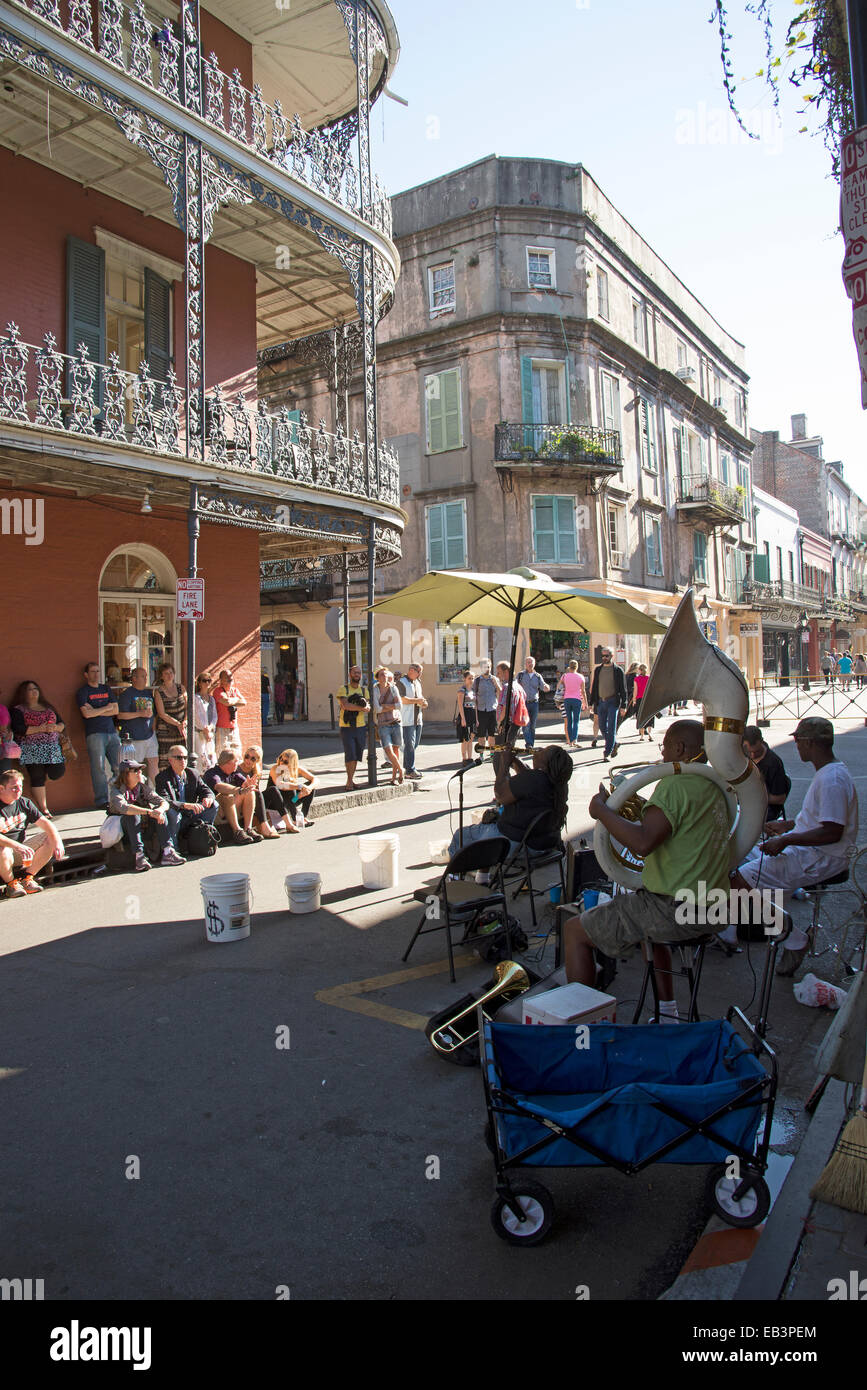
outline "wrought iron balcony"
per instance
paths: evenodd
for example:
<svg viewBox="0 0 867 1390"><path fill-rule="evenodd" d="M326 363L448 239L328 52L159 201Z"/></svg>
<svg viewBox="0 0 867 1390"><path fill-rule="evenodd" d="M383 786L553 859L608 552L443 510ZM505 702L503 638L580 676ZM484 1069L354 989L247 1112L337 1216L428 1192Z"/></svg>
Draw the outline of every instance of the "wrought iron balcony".
<svg viewBox="0 0 867 1390"><path fill-rule="evenodd" d="M264 100L259 83L250 91L243 84L237 67L230 76L221 68L216 54L202 55L200 77L197 48L187 49L188 62L184 65L184 43L172 23L149 16L142 0L129 7L120 0L70 0L61 8L60 0L17 0L20 5L82 47L168 101L197 113L201 103L201 117L220 133L239 142L307 186L367 220L386 236L391 237L391 204L380 181L374 177L371 208L366 212L362 207L358 174L347 148L357 130L357 119L351 114L329 128L305 131L298 115L286 115L278 98L272 105ZM181 0L182 24L185 6Z"/></svg>
<svg viewBox="0 0 867 1390"><path fill-rule="evenodd" d="M494 462L532 466L562 464L578 466L587 476L614 475L621 468L621 445L619 432L585 425L565 425L501 422L495 426Z"/></svg>
<svg viewBox="0 0 867 1390"><path fill-rule="evenodd" d="M678 479L678 508L696 519L712 524L730 523L737 524L746 520L746 495L743 489L726 485L705 472L682 476Z"/></svg>
<svg viewBox="0 0 867 1390"><path fill-rule="evenodd" d="M282 559L260 561L260 593L271 602L278 601L276 595L286 596L284 601L303 603L310 602L328 603L334 595L334 577L330 570L318 567L311 567L307 562Z"/></svg>
<svg viewBox="0 0 867 1390"><path fill-rule="evenodd" d="M120 370L115 352L107 365L90 362L84 345L74 358L58 351L53 333L46 334L42 348L21 342L18 327L9 323L6 335L0 338L0 420L51 431L71 438L96 440L116 447L161 455L196 458L186 447L184 428L186 397L171 368L163 382L155 379L144 362L137 376ZM356 430L351 438L339 428L336 434L327 433L324 420L314 429L303 412L297 421L285 410L271 415L262 399L253 407L240 393L228 402L218 386L206 394L206 445L204 461L222 469L269 475L291 483L397 505L399 496L399 460L392 448L379 444L379 477Z"/></svg>
<svg viewBox="0 0 867 1390"><path fill-rule="evenodd" d="M741 583L730 586L730 599L734 603L747 605L757 610L768 607L779 607L781 603L796 605L812 616L817 616L828 609L829 599L821 590L786 580L767 582L745 578Z"/></svg>

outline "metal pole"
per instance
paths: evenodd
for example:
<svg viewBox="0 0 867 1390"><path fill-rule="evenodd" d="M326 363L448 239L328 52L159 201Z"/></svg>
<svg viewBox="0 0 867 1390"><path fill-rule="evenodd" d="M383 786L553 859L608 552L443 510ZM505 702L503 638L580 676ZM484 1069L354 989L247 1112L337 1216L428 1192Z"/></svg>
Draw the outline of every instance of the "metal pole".
<svg viewBox="0 0 867 1390"><path fill-rule="evenodd" d="M867 124L867 50L864 45L867 38L867 0L847 0L847 18L850 64L850 76L856 129Z"/></svg>
<svg viewBox="0 0 867 1390"><path fill-rule="evenodd" d="M192 762L194 754L194 710L196 646L196 621L190 618L187 623L187 741L188 761ZM191 482L188 519L189 549L188 576L192 579L197 578L197 543L199 534L198 499L198 490L196 482Z"/></svg>
<svg viewBox="0 0 867 1390"><path fill-rule="evenodd" d="M375 543L376 533L375 522L371 519L369 526L368 558L367 667L367 681L371 707L368 717L368 785L374 788L377 784L377 747L372 708L374 658L373 657L374 635L374 615L371 607L375 599Z"/></svg>
<svg viewBox="0 0 867 1390"><path fill-rule="evenodd" d="M349 628L349 569L347 553L344 549L342 570L343 586L344 652L344 683L348 686L349 680L350 660L349 639L350 635Z"/></svg>

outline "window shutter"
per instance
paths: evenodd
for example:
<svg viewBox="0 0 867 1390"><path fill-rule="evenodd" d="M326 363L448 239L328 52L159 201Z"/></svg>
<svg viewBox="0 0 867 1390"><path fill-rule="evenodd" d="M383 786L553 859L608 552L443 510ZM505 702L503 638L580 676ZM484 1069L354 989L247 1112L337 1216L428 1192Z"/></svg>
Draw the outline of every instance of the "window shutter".
<svg viewBox="0 0 867 1390"><path fill-rule="evenodd" d="M658 523L648 518L646 534L646 545L647 567L649 574L657 575L662 572L659 540Z"/></svg>
<svg viewBox="0 0 867 1390"><path fill-rule="evenodd" d="M554 499L557 517L557 559L563 563L573 563L577 561L577 553L574 504L571 498L559 497Z"/></svg>
<svg viewBox="0 0 867 1390"><path fill-rule="evenodd" d="M443 507L441 503L427 507L428 539L428 561L430 570L441 570L446 568L445 545L443 531Z"/></svg>
<svg viewBox="0 0 867 1390"><path fill-rule="evenodd" d="M466 562L465 532L464 521L464 507L462 502L453 502L445 504L445 568L462 568Z"/></svg>
<svg viewBox="0 0 867 1390"><path fill-rule="evenodd" d="M70 236L67 240L67 325L66 352L75 357L80 343L87 345L90 362L105 363L106 353L105 268L105 252L97 246ZM101 405L102 391L101 374L97 374L95 397L97 405ZM71 395L71 377L67 374L67 393Z"/></svg>
<svg viewBox="0 0 867 1390"><path fill-rule="evenodd" d="M521 357L521 391L522 395L521 418L524 424L528 425L534 420L533 405L533 382L532 359L528 357ZM534 447L534 430L527 428L524 432L523 445L528 448Z"/></svg>
<svg viewBox="0 0 867 1390"><path fill-rule="evenodd" d="M443 403L442 375L426 376L425 383L425 390L428 430L427 446L429 453L442 452L444 445Z"/></svg>
<svg viewBox="0 0 867 1390"><path fill-rule="evenodd" d="M443 405L443 415L445 440L444 449L460 448L462 443L460 405L459 372L455 370L441 374L441 394Z"/></svg>
<svg viewBox="0 0 867 1390"><path fill-rule="evenodd" d="M571 387L570 358L567 356L565 363L564 377L566 401L565 406L565 420L567 424L572 424L571 397Z"/></svg>
<svg viewBox="0 0 867 1390"><path fill-rule="evenodd" d="M703 579L706 578L707 561L707 538L704 533L696 531L694 534L694 551L693 560L695 577Z"/></svg>
<svg viewBox="0 0 867 1390"><path fill-rule="evenodd" d="M753 576L756 582L770 583L770 560L767 554L755 553L753 560Z"/></svg>
<svg viewBox="0 0 867 1390"><path fill-rule="evenodd" d="M171 340L171 286L167 281L146 267L144 273L144 353L152 377L161 382L166 382L170 362Z"/></svg>
<svg viewBox="0 0 867 1390"><path fill-rule="evenodd" d="M539 497L533 499L534 552L536 561L543 562L553 562L555 558L555 532L554 499L550 497Z"/></svg>

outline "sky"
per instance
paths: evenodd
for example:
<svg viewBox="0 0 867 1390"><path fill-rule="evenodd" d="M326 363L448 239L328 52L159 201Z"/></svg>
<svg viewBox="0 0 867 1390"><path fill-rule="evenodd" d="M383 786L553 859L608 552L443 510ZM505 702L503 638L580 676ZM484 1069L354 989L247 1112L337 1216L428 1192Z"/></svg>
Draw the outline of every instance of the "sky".
<svg viewBox="0 0 867 1390"><path fill-rule="evenodd" d="M410 103L405 107L381 97L371 117L373 165L391 195L492 154L556 159L584 165L609 198L730 334L745 344L752 429L777 429L782 439L791 438L790 415L805 412L809 432L823 436L825 458L843 460L845 478L867 500L867 420L862 409L850 307L840 275L844 244L838 230L839 192L821 136L797 133L811 118L799 93L785 82L778 114L757 71L765 62L762 32L742 0L729 0L735 74L744 122L761 137L749 141L727 113L717 28L709 23L710 0L485 0L388 0L401 42L400 60L387 85ZM798 8L788 0L774 0L774 12L787 22Z"/></svg>

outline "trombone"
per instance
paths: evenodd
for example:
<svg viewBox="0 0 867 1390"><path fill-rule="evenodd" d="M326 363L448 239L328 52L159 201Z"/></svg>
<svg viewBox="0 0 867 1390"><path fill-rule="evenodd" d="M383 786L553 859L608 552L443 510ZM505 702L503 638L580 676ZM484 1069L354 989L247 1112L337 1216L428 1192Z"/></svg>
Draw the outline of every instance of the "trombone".
<svg viewBox="0 0 867 1390"><path fill-rule="evenodd" d="M484 1006L497 997L502 1005L527 990L531 982L525 970L514 961L502 961L495 968L495 978L493 986L454 1016L447 1019L428 1035L432 1046L441 1054L449 1056L475 1040L479 1034L478 1011L481 1006L484 1018L490 1018Z"/></svg>

